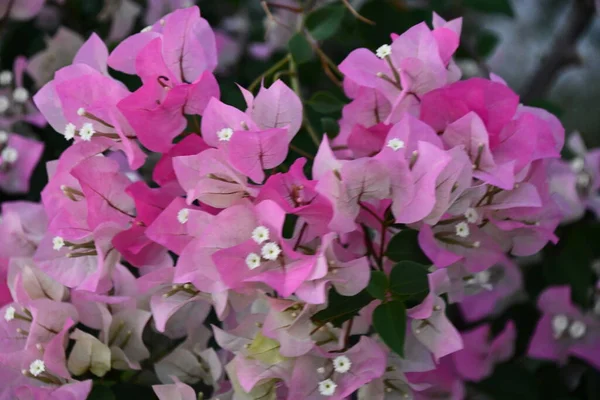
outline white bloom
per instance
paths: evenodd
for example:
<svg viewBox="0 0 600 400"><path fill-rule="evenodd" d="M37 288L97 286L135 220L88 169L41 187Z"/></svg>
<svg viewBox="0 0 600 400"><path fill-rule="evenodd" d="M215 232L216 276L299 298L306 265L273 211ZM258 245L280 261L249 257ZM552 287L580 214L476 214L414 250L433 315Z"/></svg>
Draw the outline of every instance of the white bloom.
<svg viewBox="0 0 600 400"><path fill-rule="evenodd" d="M591 178L589 174L585 173L581 173L577 175L577 180L576 178L577 185L582 186L580 187L585 187L589 186L591 182Z"/></svg>
<svg viewBox="0 0 600 400"><path fill-rule="evenodd" d="M184 208L180 210L179 211L177 215L177 220L182 224L184 224L188 222L189 218L189 209L185 208Z"/></svg>
<svg viewBox="0 0 600 400"><path fill-rule="evenodd" d="M77 114L80 116L84 116L86 112L85 108L81 107L77 110Z"/></svg>
<svg viewBox="0 0 600 400"><path fill-rule="evenodd" d="M65 242L63 238L59 236L55 236L52 241L54 250L57 251L61 250L65 245Z"/></svg>
<svg viewBox="0 0 600 400"><path fill-rule="evenodd" d="M275 243L273 242L269 242L262 247L261 251L262 257L268 260L276 260L281 253L282 251L280 247Z"/></svg>
<svg viewBox="0 0 600 400"><path fill-rule="evenodd" d="M564 315L563 314L559 314L554 316L551 322L552 326L552 329L555 337L560 337L567 328L569 324L568 318Z"/></svg>
<svg viewBox="0 0 600 400"><path fill-rule="evenodd" d="M320 374L324 374L325 372L325 368L323 367L319 367L318 369L317 367L317 372Z"/></svg>
<svg viewBox="0 0 600 400"><path fill-rule="evenodd" d="M15 308L11 306L10 306L6 309L4 319L8 322L14 319L15 315Z"/></svg>
<svg viewBox="0 0 600 400"><path fill-rule="evenodd" d="M460 237L465 238L469 236L470 232L469 225L465 222L459 222L455 227L456 235Z"/></svg>
<svg viewBox="0 0 600 400"><path fill-rule="evenodd" d="M318 389L320 394L324 396L331 396L334 394L337 387L337 384L330 379L326 379L326 380L319 382Z"/></svg>
<svg viewBox="0 0 600 400"><path fill-rule="evenodd" d="M0 113L4 113L5 112L9 109L10 105L10 103L9 99L5 96L0 96Z"/></svg>
<svg viewBox="0 0 600 400"><path fill-rule="evenodd" d="M95 133L95 131L92 124L90 123L84 123L82 127L79 133L79 134L83 141L90 141L92 137Z"/></svg>
<svg viewBox="0 0 600 400"><path fill-rule="evenodd" d="M0 72L0 85L4 85L4 86L8 85L12 83L13 76L12 72L8 70L5 70Z"/></svg>
<svg viewBox="0 0 600 400"><path fill-rule="evenodd" d="M269 230L267 227L263 226L259 226L253 230L252 234L252 238L256 243L261 244L269 239Z"/></svg>
<svg viewBox="0 0 600 400"><path fill-rule="evenodd" d="M337 357L333 360L333 362L334 370L339 373L345 373L349 371L352 364L350 360L347 356L342 355Z"/></svg>
<svg viewBox="0 0 600 400"><path fill-rule="evenodd" d="M223 128L217 132L217 135L220 141L229 141L233 135L233 130L230 128Z"/></svg>
<svg viewBox="0 0 600 400"><path fill-rule="evenodd" d="M464 215L469 223L476 223L479 217L478 212L473 208L469 208L465 211Z"/></svg>
<svg viewBox="0 0 600 400"><path fill-rule="evenodd" d="M377 57L381 58L382 59L386 57L391 55L392 51L392 49L390 45L386 44L384 44L377 49L376 52Z"/></svg>
<svg viewBox="0 0 600 400"><path fill-rule="evenodd" d="M38 376L44 372L45 372L45 363L41 360L37 359L30 364L29 371L32 375L37 377Z"/></svg>
<svg viewBox="0 0 600 400"><path fill-rule="evenodd" d="M250 270L251 270L255 269L259 267L261 263L261 260L259 255L255 253L252 253L248 254L245 260L246 264Z"/></svg>
<svg viewBox="0 0 600 400"><path fill-rule="evenodd" d="M17 150L11 147L5 147L0 154L0 158L1 158L3 163L6 163L11 164L16 162L19 156Z"/></svg>
<svg viewBox="0 0 600 400"><path fill-rule="evenodd" d="M388 141L387 146L395 151L396 151L405 147L405 142L397 138L393 138Z"/></svg>
<svg viewBox="0 0 600 400"><path fill-rule="evenodd" d="M572 172L579 173L583 171L585 166L585 162L583 158L579 157L573 159L570 164Z"/></svg>
<svg viewBox="0 0 600 400"><path fill-rule="evenodd" d="M13 94L13 100L18 103L25 103L29 98L29 93L26 88L20 87L18 87L14 89Z"/></svg>
<svg viewBox="0 0 600 400"><path fill-rule="evenodd" d="M575 321L570 325L569 330L569 335L574 339L578 339L582 338L585 334L587 330L587 328L586 324L580 321Z"/></svg>
<svg viewBox="0 0 600 400"><path fill-rule="evenodd" d="M65 126L63 134L66 140L70 140L73 139L76 133L76 127L74 124L70 123L69 123Z"/></svg>
<svg viewBox="0 0 600 400"><path fill-rule="evenodd" d="M140 31L142 33L151 31L153 27L151 26L147 26Z"/></svg>
<svg viewBox="0 0 600 400"><path fill-rule="evenodd" d="M8 133L6 131L2 130L0 130L0 144L4 144L8 142Z"/></svg>

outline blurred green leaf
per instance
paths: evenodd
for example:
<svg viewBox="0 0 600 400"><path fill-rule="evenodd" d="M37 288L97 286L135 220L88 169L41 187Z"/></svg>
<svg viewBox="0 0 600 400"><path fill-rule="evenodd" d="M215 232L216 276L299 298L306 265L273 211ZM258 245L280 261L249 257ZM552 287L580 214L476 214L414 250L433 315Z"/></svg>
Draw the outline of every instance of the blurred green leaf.
<svg viewBox="0 0 600 400"><path fill-rule="evenodd" d="M373 311L373 324L374 328L386 345L400 356L404 356L404 344L406 328L406 310L404 305L401 301L396 300L381 304Z"/></svg>
<svg viewBox="0 0 600 400"><path fill-rule="evenodd" d="M381 271L372 271L371 274L370 281L366 289L373 297L381 300L385 300L385 295L388 289L388 279L386 275Z"/></svg>
<svg viewBox="0 0 600 400"><path fill-rule="evenodd" d="M394 236L388 244L386 252L386 256L395 261L412 261L423 264L432 264L420 248L418 241L418 231L410 229L404 229Z"/></svg>
<svg viewBox="0 0 600 400"><path fill-rule="evenodd" d="M94 386L87 399L90 400L116 400L116 398L114 394L110 388L104 385L94 385Z"/></svg>
<svg viewBox="0 0 600 400"><path fill-rule="evenodd" d="M323 132L325 133L331 138L336 137L339 132L340 128L338 123L335 119L326 117L321 119L321 124Z"/></svg>
<svg viewBox="0 0 600 400"><path fill-rule="evenodd" d="M330 322L335 326L339 326L344 322L357 315L359 311L372 301L375 299L365 290L353 296L342 296L333 289L330 289L327 308L317 313L313 317L314 321L322 324Z"/></svg>
<svg viewBox="0 0 600 400"><path fill-rule="evenodd" d="M506 15L512 17L515 15L510 0L464 0L463 5L474 10L486 13L494 13Z"/></svg>
<svg viewBox="0 0 600 400"><path fill-rule="evenodd" d="M345 13L345 7L340 4L332 4L320 8L309 14L306 19L305 24L310 33L315 40L324 40L334 35L339 29Z"/></svg>
<svg viewBox="0 0 600 400"><path fill-rule="evenodd" d="M307 102L310 107L318 113L327 114L335 112L340 111L344 105L343 101L336 97L330 93L325 91L319 91L312 96Z"/></svg>
<svg viewBox="0 0 600 400"><path fill-rule="evenodd" d="M407 299L418 302L422 301L427 295L429 291L428 276L428 271L426 266L410 261L401 261L393 267L390 276L390 290L394 296L399 296L400 298Z"/></svg>
<svg viewBox="0 0 600 400"><path fill-rule="evenodd" d="M536 385L536 381L533 376L526 369L515 363L505 363L497 366L493 374L488 378L480 382L477 386L482 390L488 394L495 400L517 400L521 399L532 400L536 400L540 398Z"/></svg>
<svg viewBox="0 0 600 400"><path fill-rule="evenodd" d="M296 63L301 64L307 62L311 60L313 56L313 50L310 44L304 36L300 33L296 33L288 42L288 48L293 58Z"/></svg>
<svg viewBox="0 0 600 400"><path fill-rule="evenodd" d="M484 58L490 56L498 44L500 40L498 36L494 33L488 30L484 30L478 34L476 45L476 50L477 54Z"/></svg>

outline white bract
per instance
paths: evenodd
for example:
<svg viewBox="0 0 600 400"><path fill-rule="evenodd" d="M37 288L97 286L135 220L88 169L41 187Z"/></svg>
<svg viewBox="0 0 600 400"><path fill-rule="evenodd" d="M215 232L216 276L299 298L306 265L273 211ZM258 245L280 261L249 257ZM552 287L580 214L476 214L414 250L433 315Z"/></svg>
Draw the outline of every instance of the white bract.
<svg viewBox="0 0 600 400"><path fill-rule="evenodd" d="M5 310L5 312L4 319L8 322L13 320L15 317L15 313L16 311L14 307L10 306Z"/></svg>
<svg viewBox="0 0 600 400"><path fill-rule="evenodd" d="M13 100L18 103L25 103L29 98L29 93L26 88L20 87L18 87L14 89L13 94Z"/></svg>
<svg viewBox="0 0 600 400"><path fill-rule="evenodd" d="M261 244L266 241L269 240L269 230L267 227L263 226L258 226L253 230L252 234L252 238L256 243Z"/></svg>
<svg viewBox="0 0 600 400"><path fill-rule="evenodd" d="M273 242L269 242L262 247L261 251L262 257L268 260L276 260L281 253L281 249L277 244Z"/></svg>
<svg viewBox="0 0 600 400"><path fill-rule="evenodd" d="M184 224L188 222L189 218L189 209L185 208L184 208L180 210L179 211L177 215L177 220L182 224Z"/></svg>
<svg viewBox="0 0 600 400"><path fill-rule="evenodd" d="M397 151L405 147L405 142L397 138L393 138L388 141L387 146L388 147L395 151Z"/></svg>
<svg viewBox="0 0 600 400"><path fill-rule="evenodd" d="M245 261L248 268L251 270L255 269L259 267L261 263L261 259L259 255L255 253L251 253L249 254L248 254Z"/></svg>
<svg viewBox="0 0 600 400"><path fill-rule="evenodd" d="M29 371L32 375L36 377L45 372L45 364L42 360L38 359L37 359L30 364Z"/></svg>
<svg viewBox="0 0 600 400"><path fill-rule="evenodd" d="M223 128L217 132L217 135L220 141L229 141L233 135L233 130L230 128Z"/></svg>
<svg viewBox="0 0 600 400"><path fill-rule="evenodd" d="M95 134L95 131L92 124L90 123L84 123L79 133L80 136L83 141L91 141L92 136Z"/></svg>
<svg viewBox="0 0 600 400"><path fill-rule="evenodd" d="M324 396L331 396L334 394L337 387L337 384L330 379L326 379L326 380L319 382L318 389L320 394Z"/></svg>
<svg viewBox="0 0 600 400"><path fill-rule="evenodd" d="M63 134L66 140L71 140L75 137L76 131L76 127L74 124L70 123L69 123L65 126Z"/></svg>
<svg viewBox="0 0 600 400"><path fill-rule="evenodd" d="M61 250L65 245L65 242L63 238L59 236L55 236L52 241L54 250L57 251Z"/></svg>
<svg viewBox="0 0 600 400"><path fill-rule="evenodd" d="M465 212L464 217L465 215L465 217L469 223L476 223L478 219L479 216L477 211L473 208L468 208Z"/></svg>
<svg viewBox="0 0 600 400"><path fill-rule="evenodd" d="M455 227L456 235L460 237L465 238L469 236L470 234L470 230L468 224L465 222L459 222Z"/></svg>
<svg viewBox="0 0 600 400"><path fill-rule="evenodd" d="M334 370L339 373L345 373L349 371L352 364L350 360L347 356L342 355L337 357L333 360L333 362Z"/></svg>
<svg viewBox="0 0 600 400"><path fill-rule="evenodd" d="M376 50L376 56L382 59L386 57L391 55L392 51L391 45L385 44L381 46Z"/></svg>
<svg viewBox="0 0 600 400"><path fill-rule="evenodd" d="M16 162L19 156L19 155L18 151L14 148L10 147L5 147L0 154L0 158L2 159L2 163L5 163L12 164Z"/></svg>

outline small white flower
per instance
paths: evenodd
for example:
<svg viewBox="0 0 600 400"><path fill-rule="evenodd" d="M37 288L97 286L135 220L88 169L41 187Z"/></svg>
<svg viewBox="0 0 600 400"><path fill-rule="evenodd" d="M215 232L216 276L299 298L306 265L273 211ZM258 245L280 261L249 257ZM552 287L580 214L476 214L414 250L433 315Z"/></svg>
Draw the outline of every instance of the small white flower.
<svg viewBox="0 0 600 400"><path fill-rule="evenodd" d="M217 135L220 141L229 141L233 135L233 130L230 128L223 128L217 132Z"/></svg>
<svg viewBox="0 0 600 400"><path fill-rule="evenodd" d="M376 52L377 57L381 58L382 59L386 57L391 55L392 51L392 49L390 45L386 44L384 44L377 49Z"/></svg>
<svg viewBox="0 0 600 400"><path fill-rule="evenodd" d="M80 136L83 141L91 141L92 136L95 134L95 131L92 124L90 123L85 123L80 130L79 134Z"/></svg>
<svg viewBox="0 0 600 400"><path fill-rule="evenodd" d="M45 372L45 363L41 360L37 359L30 364L29 371L32 375L36 377Z"/></svg>
<svg viewBox="0 0 600 400"><path fill-rule="evenodd" d="M586 173L581 173L577 175L577 180L576 178L577 185L581 186L582 187L586 187L590 185L591 179L590 175Z"/></svg>
<svg viewBox="0 0 600 400"><path fill-rule="evenodd" d="M395 151L396 151L405 147L405 142L397 138L393 138L388 141L387 146L388 147Z"/></svg>
<svg viewBox="0 0 600 400"><path fill-rule="evenodd" d="M1 158L3 163L5 163L12 164L16 162L19 156L19 155L18 151L14 148L10 147L5 147L0 154L0 158Z"/></svg>
<svg viewBox="0 0 600 400"><path fill-rule="evenodd" d="M250 270L251 270L255 269L259 267L261 263L261 260L259 255L255 253L250 253L246 258L246 264Z"/></svg>
<svg viewBox="0 0 600 400"><path fill-rule="evenodd" d="M320 374L324 374L325 372L325 368L323 367L319 367L318 369L317 367L317 372Z"/></svg>
<svg viewBox="0 0 600 400"><path fill-rule="evenodd" d="M253 230L252 234L252 238L256 243L261 244L266 241L269 240L269 230L267 227L263 226L259 226Z"/></svg>
<svg viewBox="0 0 600 400"><path fill-rule="evenodd" d="M277 244L273 242L269 242L262 247L261 251L262 257L268 260L276 260L281 253L281 249Z"/></svg>
<svg viewBox="0 0 600 400"><path fill-rule="evenodd" d="M165 19L162 19L159 21L160 25L164 26L166 22Z"/></svg>
<svg viewBox="0 0 600 400"><path fill-rule="evenodd" d="M4 319L8 322L13 320L15 317L15 313L16 311L14 307L10 306L6 309Z"/></svg>
<svg viewBox="0 0 600 400"><path fill-rule="evenodd" d="M13 100L18 103L25 103L29 98L29 93L26 88L20 87L18 87L14 89L13 94Z"/></svg>
<svg viewBox="0 0 600 400"><path fill-rule="evenodd" d="M333 362L334 370L339 373L345 373L349 371L352 364L350 360L347 356L342 355L337 357L333 360Z"/></svg>
<svg viewBox="0 0 600 400"><path fill-rule="evenodd" d="M579 173L583 171L585 166L585 162L583 158L579 157L578 157L574 159L573 159L570 164L571 170L576 173Z"/></svg>
<svg viewBox="0 0 600 400"><path fill-rule="evenodd" d="M0 130L0 144L4 144L8 142L8 133L6 131L2 130Z"/></svg>
<svg viewBox="0 0 600 400"><path fill-rule="evenodd" d="M4 113L5 112L9 109L10 105L10 103L9 99L5 96L0 96L0 113Z"/></svg>
<svg viewBox="0 0 600 400"><path fill-rule="evenodd" d="M188 222L189 218L189 209L185 208L184 208L180 210L179 211L177 215L177 220L182 224L184 224Z"/></svg>
<svg viewBox="0 0 600 400"><path fill-rule="evenodd" d="M586 324L580 321L575 321L570 325L569 330L569 335L574 339L579 339L583 337L586 334L587 328Z"/></svg>
<svg viewBox="0 0 600 400"><path fill-rule="evenodd" d="M86 112L85 108L81 107L77 110L77 114L80 116L84 116Z"/></svg>
<svg viewBox="0 0 600 400"><path fill-rule="evenodd" d="M66 140L71 140L75 137L76 131L76 127L74 124L70 123L69 123L65 126L63 134Z"/></svg>
<svg viewBox="0 0 600 400"><path fill-rule="evenodd" d="M151 31L153 27L151 26L147 26L140 31L142 33Z"/></svg>
<svg viewBox="0 0 600 400"><path fill-rule="evenodd" d="M465 211L464 215L469 223L476 223L479 217L477 210L473 208L469 208Z"/></svg>
<svg viewBox="0 0 600 400"><path fill-rule="evenodd" d="M470 230L468 224L465 222L459 222L455 227L456 235L460 237L465 238L469 236L470 234Z"/></svg>
<svg viewBox="0 0 600 400"><path fill-rule="evenodd" d="M55 236L52 241L54 250L57 251L61 250L65 245L65 242L63 238L59 236Z"/></svg>
<svg viewBox="0 0 600 400"><path fill-rule="evenodd" d="M334 394L337 387L337 384L330 379L326 379L326 380L319 382L318 387L319 393L324 396L331 396Z"/></svg>
<svg viewBox="0 0 600 400"><path fill-rule="evenodd" d="M4 85L4 86L8 85L12 83L13 76L12 72L8 70L5 70L0 72L0 85Z"/></svg>
<svg viewBox="0 0 600 400"><path fill-rule="evenodd" d="M555 337L560 337L567 328L569 324L569 320L568 319L565 315L561 314L554 316L551 322L552 326L552 329Z"/></svg>

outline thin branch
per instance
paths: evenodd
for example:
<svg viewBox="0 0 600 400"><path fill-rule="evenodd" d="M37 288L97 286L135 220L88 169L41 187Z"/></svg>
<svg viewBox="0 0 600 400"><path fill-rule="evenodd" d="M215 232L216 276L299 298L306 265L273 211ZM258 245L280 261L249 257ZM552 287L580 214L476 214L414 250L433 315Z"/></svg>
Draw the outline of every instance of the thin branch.
<svg viewBox="0 0 600 400"><path fill-rule="evenodd" d="M274 73L278 70L286 65L291 59L291 55L288 54L256 78L251 84L248 88L249 91L253 92L256 87L260 84L263 79L269 76Z"/></svg>
<svg viewBox="0 0 600 400"><path fill-rule="evenodd" d="M290 149L295 152L301 156L305 157L310 160L313 160L314 158L315 157L311 154L296 146L292 144L290 144Z"/></svg>
<svg viewBox="0 0 600 400"><path fill-rule="evenodd" d="M4 28L8 21L9 17L9 16L16 1L17 0L9 0L6 10L6 11L0 20L0 32L1 34L4 29Z"/></svg>
<svg viewBox="0 0 600 400"><path fill-rule="evenodd" d="M565 22L556 34L548 49L547 54L540 60L540 64L530 80L522 95L522 101L526 103L542 97L547 93L559 72L567 66L578 63L579 59L576 51L577 43L580 38L591 24L595 15L595 6L593 0L571 0L572 5Z"/></svg>
<svg viewBox="0 0 600 400"><path fill-rule="evenodd" d="M375 22L363 16L355 10L349 2L348 0L342 0L343 3L346 8L359 20L363 22L371 25L375 25Z"/></svg>

